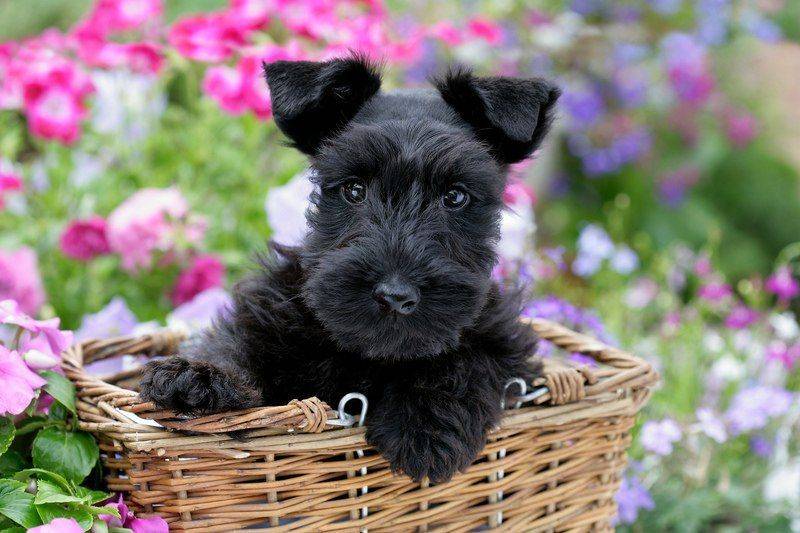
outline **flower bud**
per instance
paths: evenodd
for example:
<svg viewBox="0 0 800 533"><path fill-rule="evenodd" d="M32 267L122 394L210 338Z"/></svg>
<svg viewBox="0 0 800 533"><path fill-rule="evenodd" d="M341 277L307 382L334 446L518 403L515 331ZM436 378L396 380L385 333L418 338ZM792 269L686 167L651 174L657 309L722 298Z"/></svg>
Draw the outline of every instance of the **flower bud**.
<svg viewBox="0 0 800 533"><path fill-rule="evenodd" d="M30 349L23 355L23 359L31 369L48 369L56 366L59 362L59 358L55 355L51 353L46 353L36 349Z"/></svg>

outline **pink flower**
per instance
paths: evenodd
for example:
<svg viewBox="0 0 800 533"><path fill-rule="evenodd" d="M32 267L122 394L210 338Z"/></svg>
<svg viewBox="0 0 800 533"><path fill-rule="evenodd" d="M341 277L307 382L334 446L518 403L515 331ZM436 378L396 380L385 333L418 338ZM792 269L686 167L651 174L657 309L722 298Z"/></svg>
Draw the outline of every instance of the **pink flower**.
<svg viewBox="0 0 800 533"><path fill-rule="evenodd" d="M793 277L791 269L787 264L778 268L773 275L768 278L766 282L765 287L768 291L778 296L780 300L785 302L790 300L800 294L800 283Z"/></svg>
<svg viewBox="0 0 800 533"><path fill-rule="evenodd" d="M168 533L168 526L164 519L156 516L148 518L136 518L124 502L122 495L119 495L118 500L114 501L106 502L105 505L117 509L120 515L120 518L110 515L99 515L99 518L104 521L111 527L131 529L134 533Z"/></svg>
<svg viewBox="0 0 800 533"><path fill-rule="evenodd" d="M61 141L65 144L73 144L80 135L80 123L85 116L85 110L82 103L71 93L57 87L53 87L44 91L36 99L28 100L25 110L31 132L35 135L45 139Z"/></svg>
<svg viewBox="0 0 800 533"><path fill-rule="evenodd" d="M28 533L83 533L83 529L73 518L55 518L48 524L28 529Z"/></svg>
<svg viewBox="0 0 800 533"><path fill-rule="evenodd" d="M744 305L740 304L735 306L725 320L725 326L730 329L743 329L749 326L758 320L759 314L754 310Z"/></svg>
<svg viewBox="0 0 800 533"><path fill-rule="evenodd" d="M537 201L536 195L534 191L529 185L519 178L510 178L503 193L503 199L505 204L513 209L520 206L530 207L535 205Z"/></svg>
<svg viewBox="0 0 800 533"><path fill-rule="evenodd" d="M726 114L724 120L725 130L728 138L736 148L742 148L748 145L758 134L758 124L756 119L751 113L734 111Z"/></svg>
<svg viewBox="0 0 800 533"><path fill-rule="evenodd" d="M180 274L170 296L173 305L177 306L190 301L198 294L208 289L222 286L225 274L225 268L221 261L215 257L210 255L202 255L194 258L191 265Z"/></svg>
<svg viewBox="0 0 800 533"><path fill-rule="evenodd" d="M225 66L215 66L208 69L205 74L202 86L204 92L210 97L218 103L223 110L234 115L241 114L246 108L245 102L243 96L243 77L241 73L238 69Z"/></svg>
<svg viewBox="0 0 800 533"><path fill-rule="evenodd" d="M56 318L41 320L34 319L24 312L20 305L15 300L1 300L0 305L0 324L16 326L25 330L19 340L18 348L23 354L32 349L52 354L58 355L72 344L73 337L72 332L60 330L60 320Z"/></svg>
<svg viewBox="0 0 800 533"><path fill-rule="evenodd" d="M492 45L499 45L503 40L503 29L499 24L484 17L477 16L470 19L467 23L467 29L472 36L480 38Z"/></svg>
<svg viewBox="0 0 800 533"><path fill-rule="evenodd" d="M778 361L783 364L787 370L791 370L798 361L800 361L800 342L789 347L784 341L775 341L770 343L766 351L766 359L772 361Z"/></svg>
<svg viewBox="0 0 800 533"><path fill-rule="evenodd" d="M26 246L13 251L0 249L0 300L11 299L15 300L24 313L36 314L45 300L44 290L38 268L38 262L35 252Z"/></svg>
<svg viewBox="0 0 800 533"><path fill-rule="evenodd" d="M277 2L273 0L230 0L229 16L237 20L239 26L257 29L266 26L269 22L270 18L270 14L274 12Z"/></svg>
<svg viewBox="0 0 800 533"><path fill-rule="evenodd" d="M159 72L163 66L164 62L164 58L162 50L159 44L144 42L138 43L130 43L122 45L125 59L125 63L132 71L147 74L155 74Z"/></svg>
<svg viewBox="0 0 800 533"><path fill-rule="evenodd" d="M0 209L4 208L4 193L8 191L18 191L22 189L22 178L12 170L5 170L0 167Z"/></svg>
<svg viewBox="0 0 800 533"><path fill-rule="evenodd" d="M45 385L45 380L30 370L17 352L9 350L0 344L0 382L2 386L0 390L0 415L12 414L17 415L26 409L35 396L35 390Z"/></svg>
<svg viewBox="0 0 800 533"><path fill-rule="evenodd" d="M699 296L704 299L713 302L718 302L732 295L732 290L729 285L721 282L716 282L712 281L701 286L698 292Z"/></svg>
<svg viewBox="0 0 800 533"><path fill-rule="evenodd" d="M456 46L464 42L463 32L457 28L449 21L441 21L431 26L428 30L428 32L431 36L440 40L448 46Z"/></svg>
<svg viewBox="0 0 800 533"><path fill-rule="evenodd" d="M238 19L224 12L217 12L183 18L174 24L170 30L168 37L169 42L181 55L194 60L209 62L219 62L230 58L236 50L246 45L250 29L242 26Z"/></svg>
<svg viewBox="0 0 800 533"><path fill-rule="evenodd" d="M137 192L115 209L107 219L107 238L111 250L121 255L123 268L129 271L134 271L151 266L153 255L156 251L166 252L174 249L180 237L186 244L194 244L202 238L205 230L205 224L195 217L189 217L187 201L176 188L159 189L147 188Z"/></svg>
<svg viewBox="0 0 800 533"><path fill-rule="evenodd" d="M60 236L60 248L65 255L76 260L87 261L110 252L106 231L106 221L102 217L95 216L82 220L72 220Z"/></svg>
<svg viewBox="0 0 800 533"><path fill-rule="evenodd" d="M162 0L98 0L88 18L86 23L95 27L104 33L110 33L135 29L161 17L163 10Z"/></svg>

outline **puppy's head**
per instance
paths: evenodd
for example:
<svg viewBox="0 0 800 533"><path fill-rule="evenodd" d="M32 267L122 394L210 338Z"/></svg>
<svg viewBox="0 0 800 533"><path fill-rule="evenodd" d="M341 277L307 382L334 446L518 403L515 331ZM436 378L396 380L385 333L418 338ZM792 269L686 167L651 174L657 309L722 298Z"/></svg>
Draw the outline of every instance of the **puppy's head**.
<svg viewBox="0 0 800 533"><path fill-rule="evenodd" d="M265 66L276 123L300 150L309 155L318 189L312 197L314 207L308 213L311 230L300 251L306 276L302 297L340 347L372 358L401 359L433 356L457 345L461 332L472 324L485 302L495 255L507 165L526 158L537 148L548 130L559 90L542 79L480 78L465 70L456 70L433 82L437 89L380 93L380 78L375 67L360 57L319 62L278 62Z"/></svg>

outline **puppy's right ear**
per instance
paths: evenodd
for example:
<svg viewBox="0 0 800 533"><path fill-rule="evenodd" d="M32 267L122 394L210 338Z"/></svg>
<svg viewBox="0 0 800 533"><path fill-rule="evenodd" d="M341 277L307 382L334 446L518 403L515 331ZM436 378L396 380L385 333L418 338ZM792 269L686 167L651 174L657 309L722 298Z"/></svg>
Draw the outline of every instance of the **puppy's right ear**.
<svg viewBox="0 0 800 533"><path fill-rule="evenodd" d="M322 141L340 129L349 122L365 102L379 90L381 81L377 67L365 58L356 56L348 58L339 58L324 62L298 61L278 61L264 65L264 73L270 89L273 115L277 125L293 142L298 149L307 154L314 154Z"/></svg>

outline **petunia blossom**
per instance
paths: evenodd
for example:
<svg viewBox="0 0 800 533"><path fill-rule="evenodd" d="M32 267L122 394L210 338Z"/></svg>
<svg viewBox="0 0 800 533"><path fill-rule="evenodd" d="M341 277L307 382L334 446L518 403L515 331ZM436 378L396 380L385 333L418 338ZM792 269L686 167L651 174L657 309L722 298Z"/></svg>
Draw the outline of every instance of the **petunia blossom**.
<svg viewBox="0 0 800 533"><path fill-rule="evenodd" d="M94 216L87 219L71 221L61 235L59 242L61 251L68 257L82 261L87 261L110 252L106 231L106 221L102 217Z"/></svg>
<svg viewBox="0 0 800 533"><path fill-rule="evenodd" d="M173 305L178 306L191 300L200 293L208 289L222 286L225 274L225 266L217 257L210 255L201 255L194 258L188 268L181 272L170 295Z"/></svg>
<svg viewBox="0 0 800 533"><path fill-rule="evenodd" d="M776 295L782 301L788 301L800 294L800 282L793 276L791 268L785 265L778 268L766 281L765 286L766 290Z"/></svg>
<svg viewBox="0 0 800 533"><path fill-rule="evenodd" d="M164 252L172 250L177 244L179 239L189 244L195 243L201 239L206 228L203 220L189 216L188 204L178 189L173 187L164 189L146 188L135 193L116 208L107 219L107 235L110 248L121 256L123 269L134 271L151 267L154 253L158 251Z"/></svg>
<svg viewBox="0 0 800 533"><path fill-rule="evenodd" d="M658 455L665 456L673 452L673 444L681 439L682 435L682 431L676 422L670 419L665 419L660 421L647 421L642 427L640 438L640 442L645 449Z"/></svg>
<svg viewBox="0 0 800 533"><path fill-rule="evenodd" d="M0 389L0 416L8 414L17 415L26 409L35 396L35 391L46 384L45 380L35 373L31 371L20 356L18 352L10 350L0 344L0 381L3 385Z"/></svg>
<svg viewBox="0 0 800 533"><path fill-rule="evenodd" d="M169 528L163 518L156 516L145 518L139 518L135 517L133 512L129 510L123 499L121 493L116 501L112 500L105 503L106 506L114 508L119 512L119 518L112 515L102 514L98 517L107 523L110 528L126 528L136 533L168 533Z"/></svg>
<svg viewBox="0 0 800 533"><path fill-rule="evenodd" d="M77 522L75 519L69 518L56 518L47 524L27 529L28 533L82 533L83 529Z"/></svg>
<svg viewBox="0 0 800 533"><path fill-rule="evenodd" d="M32 315L37 313L45 300L44 289L39 272L37 256L31 248L23 247L14 250L8 250L0 249L0 300L9 299L15 300L23 312Z"/></svg>

